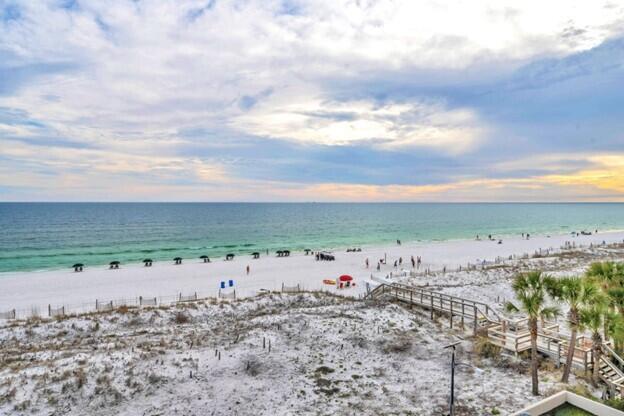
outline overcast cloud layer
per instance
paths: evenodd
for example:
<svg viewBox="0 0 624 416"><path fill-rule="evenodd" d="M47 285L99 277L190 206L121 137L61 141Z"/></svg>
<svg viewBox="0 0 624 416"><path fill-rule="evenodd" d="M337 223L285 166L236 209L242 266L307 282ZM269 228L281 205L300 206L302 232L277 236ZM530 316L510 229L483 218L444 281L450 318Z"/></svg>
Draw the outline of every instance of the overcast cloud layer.
<svg viewBox="0 0 624 416"><path fill-rule="evenodd" d="M134 1L130 0L0 1L0 200L298 201L624 201L624 3L614 1L345 1L219 1Z"/></svg>

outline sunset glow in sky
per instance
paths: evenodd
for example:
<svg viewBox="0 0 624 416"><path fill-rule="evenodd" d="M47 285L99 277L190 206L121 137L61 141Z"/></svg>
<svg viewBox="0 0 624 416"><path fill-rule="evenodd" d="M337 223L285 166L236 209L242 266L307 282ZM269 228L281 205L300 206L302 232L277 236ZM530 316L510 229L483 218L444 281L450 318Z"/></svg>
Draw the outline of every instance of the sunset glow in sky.
<svg viewBox="0 0 624 416"><path fill-rule="evenodd" d="M230 0L128 0L0 1L0 201L624 201L624 3L615 1L504 1Z"/></svg>

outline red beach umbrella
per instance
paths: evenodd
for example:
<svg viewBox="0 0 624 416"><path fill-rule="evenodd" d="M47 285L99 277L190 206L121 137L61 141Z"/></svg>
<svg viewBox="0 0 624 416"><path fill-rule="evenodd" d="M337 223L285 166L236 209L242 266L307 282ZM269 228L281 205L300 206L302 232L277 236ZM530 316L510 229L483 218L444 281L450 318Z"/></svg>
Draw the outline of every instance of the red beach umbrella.
<svg viewBox="0 0 624 416"><path fill-rule="evenodd" d="M352 281L353 279L354 278L348 275L343 275L339 277L339 281L343 282Z"/></svg>

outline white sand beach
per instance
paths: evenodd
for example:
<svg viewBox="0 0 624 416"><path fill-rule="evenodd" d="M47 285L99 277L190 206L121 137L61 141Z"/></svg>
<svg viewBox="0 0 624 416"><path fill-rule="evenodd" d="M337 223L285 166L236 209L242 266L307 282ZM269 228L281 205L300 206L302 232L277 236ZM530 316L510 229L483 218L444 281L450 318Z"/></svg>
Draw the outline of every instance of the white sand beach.
<svg viewBox="0 0 624 416"><path fill-rule="evenodd" d="M220 258L209 264L187 259L181 266L156 262L150 269L135 264L116 270L89 268L81 273L62 271L6 274L0 280L0 292L2 309L17 308L22 318L36 306L45 318L8 321L0 325L0 354L6 364L0 372L0 414L126 415L130 416L176 414L196 415L393 414L440 415L448 409L449 353L444 346L459 339L458 359L465 364L456 375L457 415L492 414L509 415L532 402L527 359L507 354L483 355L478 339L457 326L450 328L446 317L430 317L428 312L377 300L363 301L347 298L363 294L367 281L372 285L393 273L391 280L413 285L426 285L438 291L486 302L502 312L504 300L513 298L510 281L517 272L539 269L554 275L582 274L592 261L624 260L624 231L585 236L546 236L498 241L456 241L371 248L355 253L335 250L336 262L314 261L314 257L297 254L284 258L262 256L258 261L242 256L228 262ZM354 275L356 287L330 290L344 297L319 292L291 294L274 293L253 297L260 289L279 290L283 284L310 289L330 288L321 281L346 273ZM158 308L118 308L103 313L73 314L94 309L95 298L103 302L139 296L162 296ZM568 387L559 382L562 370L546 359L540 366L541 390L546 396ZM395 259L422 256L421 272L396 277ZM216 301L220 281L234 278L238 300ZM590 385L580 373L572 373L571 384L591 395L600 396L600 391ZM67 306L66 317L45 319L47 304ZM190 294L197 290L199 297L213 297L199 302L173 303L176 293ZM368 257L372 268L386 254L389 263L379 272L364 268ZM475 269L457 271L457 266L486 261L491 262ZM563 251L556 250L567 241L577 248ZM491 261L512 255L513 259L497 263ZM249 277L244 272L248 263L252 267Z"/></svg>
<svg viewBox="0 0 624 416"><path fill-rule="evenodd" d="M160 297L162 302L174 301L177 294L189 295L197 292L199 297L217 296L221 281L233 280L237 298L255 295L262 289L279 290L283 284L289 286L300 285L301 289L312 290L322 289L356 297L364 293L372 275L381 276L411 269L410 256L419 256L423 259L420 271L429 268L433 270L451 269L476 263L526 254L531 255L540 250L557 250L567 242L582 246L618 243L624 241L624 230L577 236L566 235L533 236L529 239L505 237L500 245L497 240L465 240L425 243L413 243L381 247L363 248L361 252L349 253L344 249L334 250L336 261L316 261L314 256L295 252L289 257L277 258L273 252L267 257L264 252L257 261L248 256L238 256L231 262L219 257L206 265L199 259L184 259L182 266L169 262L157 262L150 268L138 264L121 266L119 270L109 270L107 266L90 267L79 273L69 269L53 271L6 273L0 274L0 311L16 309L18 316L27 316L34 310L45 315L49 304L56 308L65 305L67 313L93 310L96 299L101 302L142 297ZM355 287L341 290L323 283L323 279L337 279L342 273L355 277ZM467 293L462 293L462 282L456 280L454 292L467 297L481 295L473 288ZM438 277L416 279L413 284L436 284ZM486 275L473 272L467 285L476 283ZM381 266L381 272L376 270L377 260L387 257L387 264ZM394 268L393 263L402 256L403 267ZM367 270L364 264L368 257L370 266ZM250 274L246 274L246 265L250 265Z"/></svg>

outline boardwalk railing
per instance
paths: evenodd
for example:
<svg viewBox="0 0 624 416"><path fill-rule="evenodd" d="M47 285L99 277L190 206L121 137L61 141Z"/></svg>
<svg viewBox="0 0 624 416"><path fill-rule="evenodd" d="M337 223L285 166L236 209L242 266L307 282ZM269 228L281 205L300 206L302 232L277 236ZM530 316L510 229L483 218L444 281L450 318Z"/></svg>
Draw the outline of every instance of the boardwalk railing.
<svg viewBox="0 0 624 416"><path fill-rule="evenodd" d="M484 303L432 291L422 288L396 284L381 284L367 294L366 298L372 299L385 296L407 304L411 307L415 305L430 311L432 320L436 312L448 315L451 329L455 318L460 317L460 325L463 330L465 318L471 323L475 334L479 326L486 328L489 342L516 354L531 349L531 337L527 319L512 320L504 317ZM538 321L537 346L538 351L552 359L559 365L566 362L569 346L569 335L561 332L558 323ZM600 359L600 377L607 385L612 393L624 397L624 360L604 342L601 346L603 353ZM593 341L589 338L582 335L576 339L572 361L572 365L587 372L593 368L594 362Z"/></svg>
<svg viewBox="0 0 624 416"><path fill-rule="evenodd" d="M435 312L449 316L450 325L451 329L458 318L460 327L464 329L466 321L470 322L476 334L478 327L487 326L498 321L500 318L498 313L488 305L484 303L429 290L424 288L412 287L399 284L381 284L367 294L366 298L375 298L388 295L402 302L408 303L411 306L418 306L430 311L431 317L433 319Z"/></svg>

